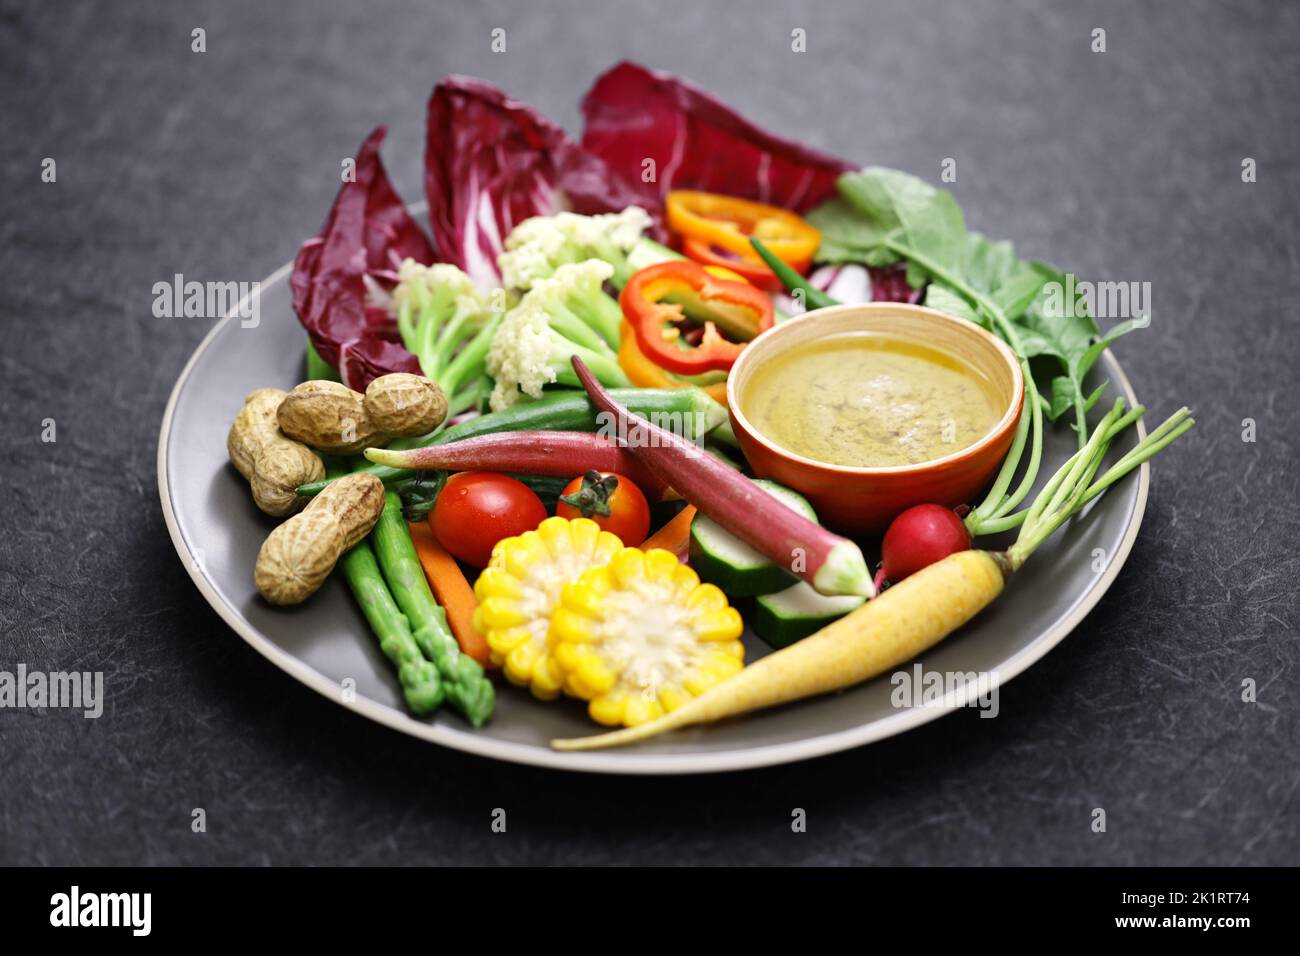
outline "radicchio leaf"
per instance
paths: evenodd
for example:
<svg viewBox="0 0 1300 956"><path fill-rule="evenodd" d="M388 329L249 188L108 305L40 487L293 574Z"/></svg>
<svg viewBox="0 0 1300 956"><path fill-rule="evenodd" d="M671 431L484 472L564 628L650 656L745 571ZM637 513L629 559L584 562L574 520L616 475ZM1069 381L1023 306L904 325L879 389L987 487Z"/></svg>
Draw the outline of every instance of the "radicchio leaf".
<svg viewBox="0 0 1300 956"><path fill-rule="evenodd" d="M320 234L302 244L290 279L295 311L321 357L337 368L344 383L360 392L374 378L393 371L419 372L418 360L401 346L395 323L384 309L367 306L367 276L383 288L390 287L398 264L406 257L425 263L433 261L433 250L425 234L411 216L389 180L378 152L387 130L380 126L363 142L355 158L355 180L342 184Z"/></svg>
<svg viewBox="0 0 1300 956"><path fill-rule="evenodd" d="M869 268L872 284L873 301L884 302L902 302L915 304L920 302L924 295L925 285L914 288L908 281L906 264L898 264L891 266Z"/></svg>
<svg viewBox="0 0 1300 956"><path fill-rule="evenodd" d="M601 161L587 154L559 127L532 108L513 99L492 84L465 76L449 76L434 87L428 105L424 180L435 244L441 260L460 266L483 289L500 284L496 261L511 230L525 219L566 209L585 214L617 211L637 201L636 195L610 174Z"/></svg>
<svg viewBox="0 0 1300 956"><path fill-rule="evenodd" d="M836 178L854 165L764 131L709 94L679 78L624 61L600 76L581 104L586 123L581 144L635 193L637 202L656 216L661 212L663 198L670 189L689 188L740 196L803 212L836 194ZM654 160L654 181L645 183L643 176L646 160Z"/></svg>

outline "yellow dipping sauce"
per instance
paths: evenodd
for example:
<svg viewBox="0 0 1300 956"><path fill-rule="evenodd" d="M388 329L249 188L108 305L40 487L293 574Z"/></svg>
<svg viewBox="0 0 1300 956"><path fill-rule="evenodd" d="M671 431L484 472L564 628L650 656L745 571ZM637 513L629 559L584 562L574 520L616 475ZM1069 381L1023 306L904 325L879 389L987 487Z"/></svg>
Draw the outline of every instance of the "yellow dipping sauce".
<svg viewBox="0 0 1300 956"><path fill-rule="evenodd" d="M830 336L790 348L755 368L745 383L739 402L748 421L767 439L793 453L828 464L855 467L888 467L921 463L950 455L975 443L990 431L1006 410L992 382L972 365L952 354L892 336L869 333L852 333Z"/></svg>

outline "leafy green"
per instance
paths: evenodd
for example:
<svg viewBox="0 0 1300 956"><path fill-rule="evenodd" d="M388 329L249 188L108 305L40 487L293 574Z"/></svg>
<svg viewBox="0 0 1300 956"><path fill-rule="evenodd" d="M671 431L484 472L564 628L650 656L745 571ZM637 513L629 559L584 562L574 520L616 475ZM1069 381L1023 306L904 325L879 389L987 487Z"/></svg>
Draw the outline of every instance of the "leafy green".
<svg viewBox="0 0 1300 956"><path fill-rule="evenodd" d="M1072 406L1076 414L1075 428L1086 439L1085 415L1100 398L1105 385L1086 397L1083 393L1083 381L1106 348L1123 335L1148 325L1150 318L1144 317L1119 323L1102 335L1091 314L1085 299L1079 294L1070 302L1065 301L1065 291L1074 285L1066 275L1040 264L1035 264L1048 278L1042 294L1035 299L1019 321L1023 328L1021 341L1027 357L1051 356L1063 373L1052 380L1048 415L1053 422Z"/></svg>
<svg viewBox="0 0 1300 956"><path fill-rule="evenodd" d="M805 218L823 234L817 257L819 261L832 263L859 262L871 267L883 267L895 264L900 256L884 245L885 232L878 229L843 198L835 197L813 209Z"/></svg>
<svg viewBox="0 0 1300 956"><path fill-rule="evenodd" d="M987 318L977 313L965 298L942 282L936 281L930 283L926 289L924 300L925 305L936 310L955 316L988 328L989 324Z"/></svg>

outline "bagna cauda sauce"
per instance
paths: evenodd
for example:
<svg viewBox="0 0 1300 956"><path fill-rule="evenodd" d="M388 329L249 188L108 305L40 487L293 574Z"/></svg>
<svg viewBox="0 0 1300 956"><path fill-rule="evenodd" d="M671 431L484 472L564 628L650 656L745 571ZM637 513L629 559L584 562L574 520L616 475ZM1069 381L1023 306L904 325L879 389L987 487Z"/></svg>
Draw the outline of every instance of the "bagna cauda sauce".
<svg viewBox="0 0 1300 956"><path fill-rule="evenodd" d="M751 424L769 440L795 454L824 463L853 467L891 467L928 462L962 450L986 435L1003 414L994 385L981 372L958 356L909 340L878 333L844 333L793 346L754 369L745 384L740 405Z"/></svg>

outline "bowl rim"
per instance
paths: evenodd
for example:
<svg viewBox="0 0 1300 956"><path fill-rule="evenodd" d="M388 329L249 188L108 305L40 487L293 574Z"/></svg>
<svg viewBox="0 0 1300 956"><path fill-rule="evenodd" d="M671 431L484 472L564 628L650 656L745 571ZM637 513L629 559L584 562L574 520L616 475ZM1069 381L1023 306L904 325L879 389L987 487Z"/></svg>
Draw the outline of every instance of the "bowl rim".
<svg viewBox="0 0 1300 956"><path fill-rule="evenodd" d="M1001 439L1007 431L1015 428L1023 410L1025 394L1024 378L1019 359L1003 341L974 323L925 306L898 302L870 302L866 303L845 303L813 310L773 326L756 337L742 352L730 371L727 380L728 410L745 435L780 457L807 466L849 476L901 476L921 474L968 460ZM752 424L741 409L738 392L738 369L753 353L753 346L764 338L804 323L855 312L878 313L901 311L942 322L982 339L1000 355L1012 373L1013 398L1003 416L978 440L946 456L911 464L887 466L846 466L806 457L773 442Z"/></svg>

